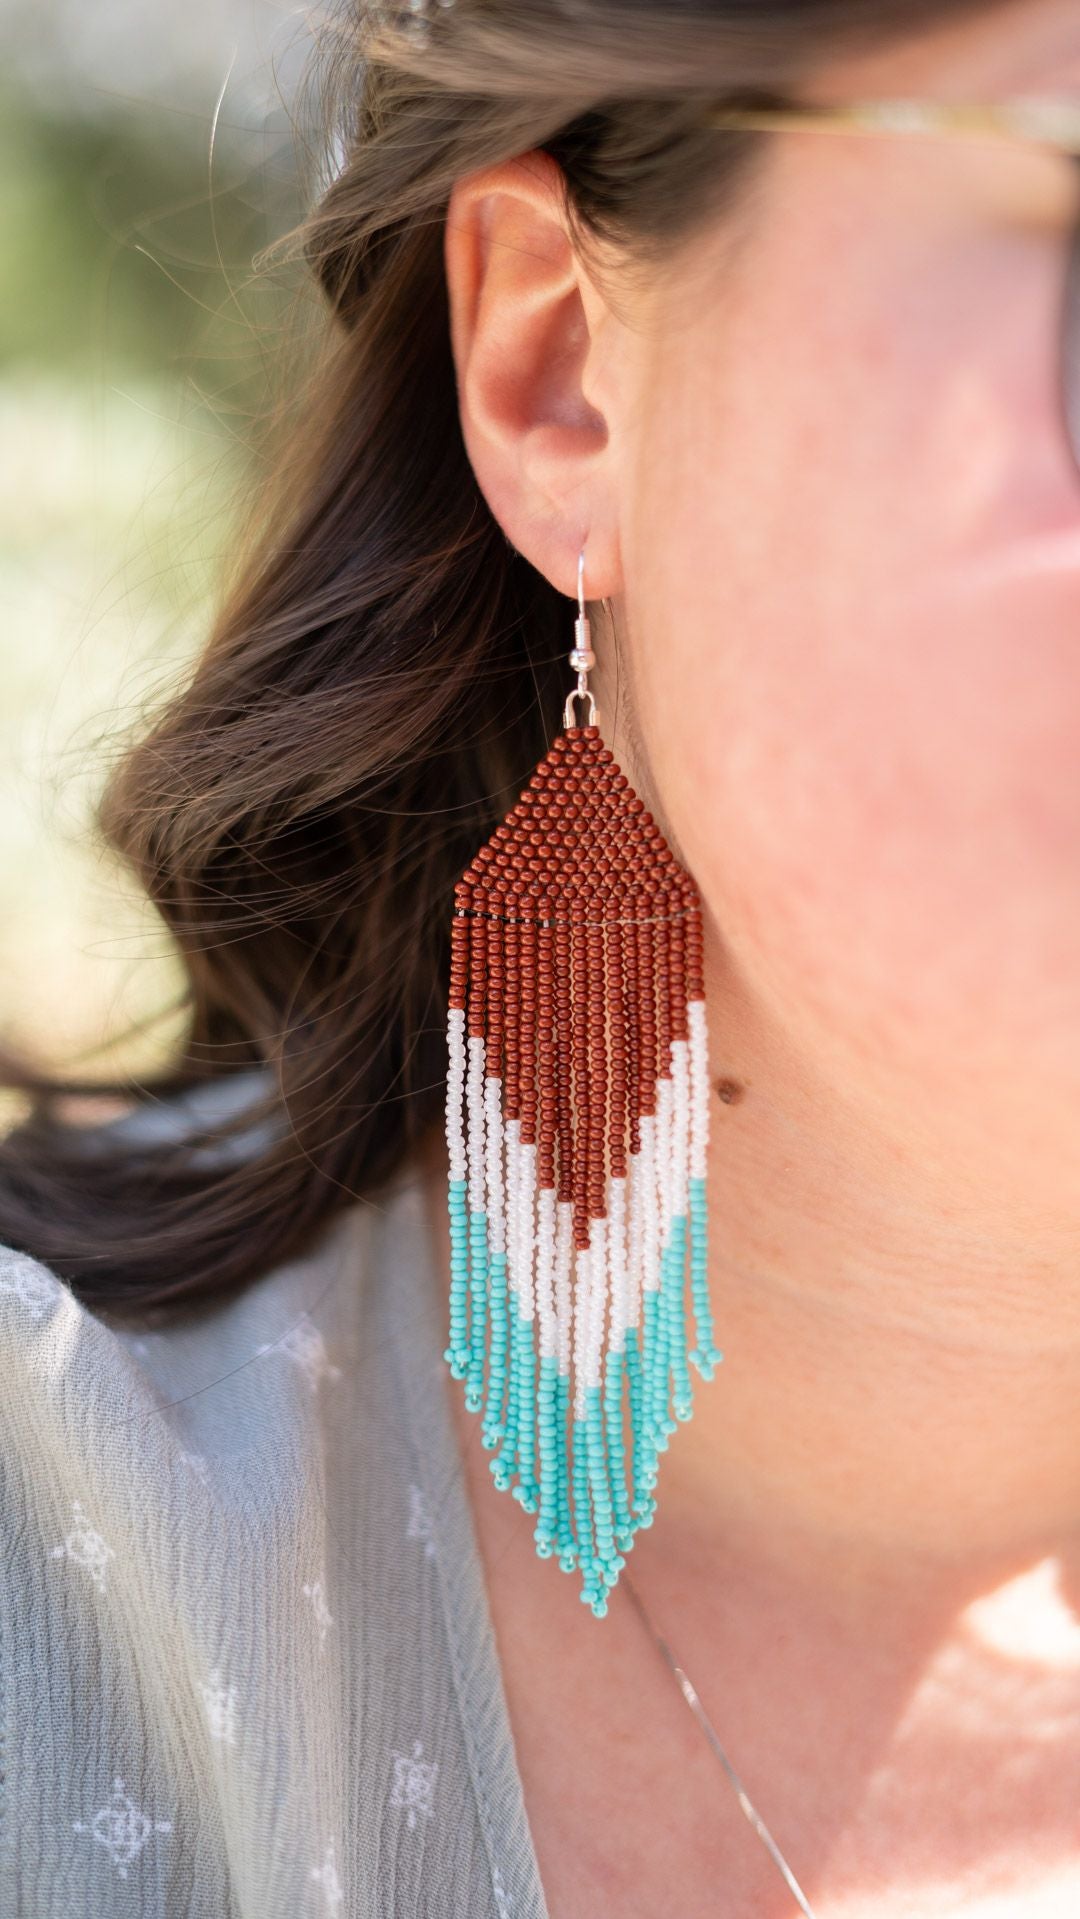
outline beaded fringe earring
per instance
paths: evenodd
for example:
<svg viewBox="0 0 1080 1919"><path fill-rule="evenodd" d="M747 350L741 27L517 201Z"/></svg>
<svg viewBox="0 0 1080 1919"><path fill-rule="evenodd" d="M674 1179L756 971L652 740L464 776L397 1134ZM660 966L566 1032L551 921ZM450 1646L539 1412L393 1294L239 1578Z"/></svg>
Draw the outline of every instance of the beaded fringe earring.
<svg viewBox="0 0 1080 1919"><path fill-rule="evenodd" d="M481 1437L495 1481L536 1517L536 1552L582 1574L581 1598L601 1617L637 1529L652 1524L659 1455L692 1408L691 1365L708 1381L718 1361L707 1289L708 1063L698 890L601 738L586 674L595 663L584 599L584 549L578 561L578 615L569 661L578 678L564 705L564 727L506 819L479 850L455 887L448 1021L447 1135L451 1261L448 1362L472 1412L483 1411ZM687 1252L696 1341L689 1350L685 1298ZM576 698L589 700L590 724L572 724ZM627 1480L624 1387L629 1401L630 1460Z"/></svg>

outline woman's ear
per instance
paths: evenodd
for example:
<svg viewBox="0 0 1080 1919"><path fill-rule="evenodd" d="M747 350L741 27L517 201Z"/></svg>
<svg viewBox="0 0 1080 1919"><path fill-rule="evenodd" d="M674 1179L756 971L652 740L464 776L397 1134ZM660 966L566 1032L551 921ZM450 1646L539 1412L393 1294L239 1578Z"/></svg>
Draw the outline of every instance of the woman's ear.
<svg viewBox="0 0 1080 1919"><path fill-rule="evenodd" d="M550 155L536 150L463 177L453 186L446 217L444 252L461 425L470 462L493 514L511 542L559 591L577 597L577 554L587 542L586 592L590 600L616 593L620 585L613 447L609 421L588 396L599 391L604 345L618 321L573 251L562 209L560 169Z"/></svg>

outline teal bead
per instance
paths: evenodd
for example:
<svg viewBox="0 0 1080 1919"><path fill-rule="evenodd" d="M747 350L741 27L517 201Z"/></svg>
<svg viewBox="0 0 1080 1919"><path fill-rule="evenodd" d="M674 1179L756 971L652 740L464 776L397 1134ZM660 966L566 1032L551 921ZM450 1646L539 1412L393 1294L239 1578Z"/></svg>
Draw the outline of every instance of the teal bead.
<svg viewBox="0 0 1080 1919"><path fill-rule="evenodd" d="M588 1493L587 1438L585 1421L575 1418L573 1426L573 1453L574 1509L576 1525L576 1546L579 1563L585 1577L587 1587L592 1585L594 1553Z"/></svg>
<svg viewBox="0 0 1080 1919"><path fill-rule="evenodd" d="M624 1355L621 1351L608 1353L605 1386L605 1405L609 1459L612 1482L616 1536L626 1531L630 1518L626 1493L624 1447L622 1435L622 1411L623 1403L622 1386Z"/></svg>
<svg viewBox="0 0 1080 1919"><path fill-rule="evenodd" d="M557 1450L558 1477L557 1482L557 1537L560 1557L559 1562L563 1570L572 1571L577 1562L570 1505L570 1483L568 1463L569 1433L569 1375L558 1371L556 1366Z"/></svg>
<svg viewBox="0 0 1080 1919"><path fill-rule="evenodd" d="M521 1362L521 1395L522 1409L520 1427L520 1468L523 1482L518 1494L525 1509L530 1512L535 1510L539 1491L535 1478L535 1445L534 1414L536 1397L534 1319L522 1315L520 1338Z"/></svg>
<svg viewBox="0 0 1080 1919"><path fill-rule="evenodd" d="M505 1432L503 1436L503 1452L500 1456L508 1474L512 1474L516 1465L516 1446L518 1442L518 1367L516 1363L516 1348L510 1357L510 1369L508 1373L508 1392L506 1396L506 1409ZM510 1337L516 1344L516 1315L510 1328Z"/></svg>
<svg viewBox="0 0 1080 1919"><path fill-rule="evenodd" d="M724 1356L715 1346L711 1310L707 1287L707 1210L704 1180L698 1177L690 1179L692 1293L696 1335L696 1342L689 1356L690 1361L706 1380L711 1379L716 1366Z"/></svg>
<svg viewBox="0 0 1080 1919"><path fill-rule="evenodd" d="M654 1444L659 1443L667 1361L667 1338L668 1328L666 1294L669 1264L665 1254L661 1267L661 1286L655 1297L653 1321L653 1360L649 1380L649 1428Z"/></svg>

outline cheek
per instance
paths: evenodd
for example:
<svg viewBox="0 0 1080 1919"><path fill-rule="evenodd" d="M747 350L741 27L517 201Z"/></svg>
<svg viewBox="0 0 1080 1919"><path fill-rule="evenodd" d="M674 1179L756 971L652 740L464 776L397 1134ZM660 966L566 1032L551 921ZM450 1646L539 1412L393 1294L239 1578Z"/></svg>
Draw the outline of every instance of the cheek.
<svg viewBox="0 0 1080 1919"><path fill-rule="evenodd" d="M727 379L685 381L686 354L656 389L642 444L641 484L625 562L638 721L665 813L731 958L791 1030L815 1034L819 1051L984 1111L1005 1074L1016 1099L1080 1126L1080 496L1060 440L1051 381L1029 377L1015 345L982 368L908 339L883 378L881 337L853 329L848 305L844 352L823 314L793 355L747 355L736 395ZM1009 581L978 585L980 563L1015 558ZM1042 567L1024 542L1045 541Z"/></svg>
<svg viewBox="0 0 1080 1919"><path fill-rule="evenodd" d="M701 879L720 929L773 994L845 1044L887 1058L903 1054L920 1078L964 1064L986 1076L1010 1068L1020 1052L1042 1074L1065 1074L1080 1101L1080 679L1075 645L1052 617L1054 594L1013 596L1010 608L954 598L951 613L924 581L919 592L849 612L858 647L832 646L822 631L793 621L766 631L751 621L737 686L725 672L673 727L665 755L680 753L679 818L671 821ZM1037 627L1040 603L1050 624Z"/></svg>

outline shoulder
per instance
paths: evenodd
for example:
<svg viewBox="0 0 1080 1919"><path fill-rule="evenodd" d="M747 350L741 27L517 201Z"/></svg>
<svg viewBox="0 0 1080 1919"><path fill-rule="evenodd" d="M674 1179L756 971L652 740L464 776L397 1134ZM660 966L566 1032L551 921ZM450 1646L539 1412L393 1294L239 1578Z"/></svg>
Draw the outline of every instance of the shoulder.
<svg viewBox="0 0 1080 1919"><path fill-rule="evenodd" d="M302 1255L283 1261L235 1294L200 1311L141 1331L87 1307L64 1280L42 1262L0 1242L0 1526L6 1546L0 1562L0 1598L17 1664L28 1610L62 1633L80 1606L97 1619L96 1599L111 1591L110 1630L129 1629L145 1648L182 1603L215 1615L254 1568L267 1582L292 1577L301 1556L321 1557L327 1480L334 1457L364 1432L374 1472L380 1435L357 1402L377 1398L369 1385L384 1368L388 1330L375 1305L393 1298L396 1289L379 1285L377 1267L388 1254L383 1209L358 1202L328 1219Z"/></svg>
<svg viewBox="0 0 1080 1919"><path fill-rule="evenodd" d="M360 1330L341 1309L341 1278L363 1260L364 1220L352 1210L330 1219L304 1255L282 1262L231 1296L171 1321L159 1314L146 1324L87 1307L56 1271L0 1242L0 1447L9 1493L43 1506L90 1496L95 1485L115 1508L126 1490L141 1504L193 1483L226 1485L248 1469L283 1473L292 1444L303 1447L322 1382L341 1376L343 1354Z"/></svg>
<svg viewBox="0 0 1080 1919"><path fill-rule="evenodd" d="M459 1844L470 1773L454 1706L463 1671L498 1697L497 1670L474 1640L484 1608L442 1385L444 1336L419 1186L406 1180L396 1192L343 1209L302 1258L284 1263L192 1324L139 1334L111 1327L42 1263L0 1245L0 1913L62 1909L68 1919L137 1910L141 1919L247 1912L300 1914L341 1903L345 1857L353 1874L348 1910L376 1910L388 1827L409 1845L427 1822L436 1783L449 1810L424 1854L422 1891L461 1910L479 1910L473 1871L485 1848ZM491 1692L475 1710L490 1725Z"/></svg>
<svg viewBox="0 0 1080 1919"><path fill-rule="evenodd" d="M0 1244L0 1754L0 1911L22 1911L31 1886L44 1898L54 1883L69 1919L110 1911L126 1877L139 1914L164 1918L199 1880L198 1912L231 1911L231 1848L251 1834L225 1835L218 1806L221 1767L243 1763L246 1797L233 1808L246 1825L258 1823L280 1786L274 1715L333 1725L333 1629L339 1606L327 1576L328 1544L319 1476L332 1443L357 1336L344 1279L362 1255L360 1221L347 1213L337 1217L303 1258L284 1263L192 1324L145 1332L121 1330L85 1306L56 1272L32 1257ZM256 1737L255 1712L270 1725L267 1747Z"/></svg>

